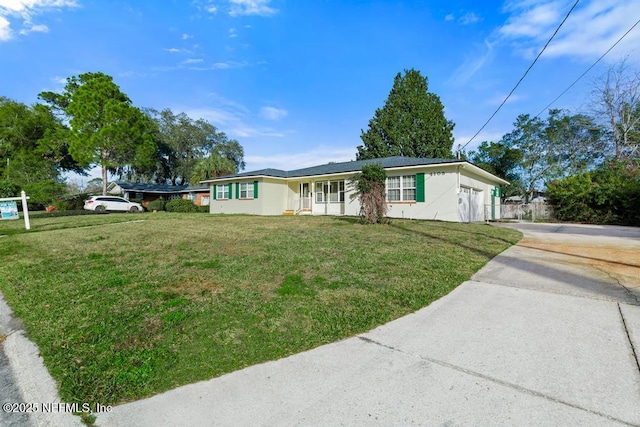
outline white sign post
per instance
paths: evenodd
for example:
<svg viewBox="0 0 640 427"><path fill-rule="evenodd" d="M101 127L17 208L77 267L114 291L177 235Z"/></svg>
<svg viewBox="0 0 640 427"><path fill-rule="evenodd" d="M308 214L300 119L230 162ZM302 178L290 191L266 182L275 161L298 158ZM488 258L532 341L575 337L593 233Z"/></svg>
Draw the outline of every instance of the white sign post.
<svg viewBox="0 0 640 427"><path fill-rule="evenodd" d="M24 214L25 227L28 231L30 228L30 223L27 202L28 198L23 190L21 193L21 197L5 198L0 198L0 219L18 219L19 217L15 201L22 200L23 215Z"/></svg>

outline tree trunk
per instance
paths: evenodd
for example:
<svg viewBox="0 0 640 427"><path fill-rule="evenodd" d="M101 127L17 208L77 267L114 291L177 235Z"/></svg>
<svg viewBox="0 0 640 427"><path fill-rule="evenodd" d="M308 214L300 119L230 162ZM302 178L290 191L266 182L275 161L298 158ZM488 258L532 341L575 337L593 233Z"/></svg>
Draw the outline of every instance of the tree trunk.
<svg viewBox="0 0 640 427"><path fill-rule="evenodd" d="M107 195L107 184L108 186L107 179L107 169L106 165L103 164L101 167L102 173L102 195L105 196Z"/></svg>

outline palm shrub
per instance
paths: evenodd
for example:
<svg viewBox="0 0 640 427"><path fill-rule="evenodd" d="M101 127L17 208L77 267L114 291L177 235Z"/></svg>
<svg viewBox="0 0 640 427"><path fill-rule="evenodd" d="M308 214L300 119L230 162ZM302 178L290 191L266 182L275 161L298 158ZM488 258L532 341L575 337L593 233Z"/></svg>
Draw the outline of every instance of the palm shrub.
<svg viewBox="0 0 640 427"><path fill-rule="evenodd" d="M387 207L385 193L386 172L382 166L374 163L363 166L361 172L355 175L349 179L349 185L354 191L351 196L352 199L358 198L361 207L360 212L361 222L369 224L385 223L385 216L387 212Z"/></svg>

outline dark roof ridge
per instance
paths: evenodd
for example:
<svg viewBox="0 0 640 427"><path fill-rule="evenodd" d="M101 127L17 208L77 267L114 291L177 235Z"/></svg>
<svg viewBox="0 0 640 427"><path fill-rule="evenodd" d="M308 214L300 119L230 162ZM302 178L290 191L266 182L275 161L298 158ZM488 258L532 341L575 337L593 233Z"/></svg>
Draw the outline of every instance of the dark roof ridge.
<svg viewBox="0 0 640 427"><path fill-rule="evenodd" d="M268 176L282 178L292 178L317 175L354 172L359 171L363 165L375 163L379 163L384 168L442 164L460 162L465 162L465 160L440 158L423 158L403 156L392 156L390 157L340 162L332 162L320 165L297 169L286 171L278 169L269 168L246 172L205 180L204 182L212 181L218 179L263 176Z"/></svg>

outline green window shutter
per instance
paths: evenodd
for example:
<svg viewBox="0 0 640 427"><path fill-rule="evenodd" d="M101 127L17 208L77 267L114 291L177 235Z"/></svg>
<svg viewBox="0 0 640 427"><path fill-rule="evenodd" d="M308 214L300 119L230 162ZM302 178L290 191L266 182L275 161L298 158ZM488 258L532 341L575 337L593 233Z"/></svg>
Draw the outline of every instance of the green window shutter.
<svg viewBox="0 0 640 427"><path fill-rule="evenodd" d="M240 197L240 183L238 182L236 182L236 197L234 198L239 199Z"/></svg>
<svg viewBox="0 0 640 427"><path fill-rule="evenodd" d="M416 202L425 202L425 174L423 173L417 173L416 176Z"/></svg>
<svg viewBox="0 0 640 427"><path fill-rule="evenodd" d="M254 199L257 199L258 197L258 181L254 181Z"/></svg>
<svg viewBox="0 0 640 427"><path fill-rule="evenodd" d="M211 187L213 188L212 195L212 199L215 200L216 200L217 196L217 185L215 184Z"/></svg>
<svg viewBox="0 0 640 427"><path fill-rule="evenodd" d="M232 197L232 185L230 182L228 185L228 191L229 195L228 198L231 199Z"/></svg>

